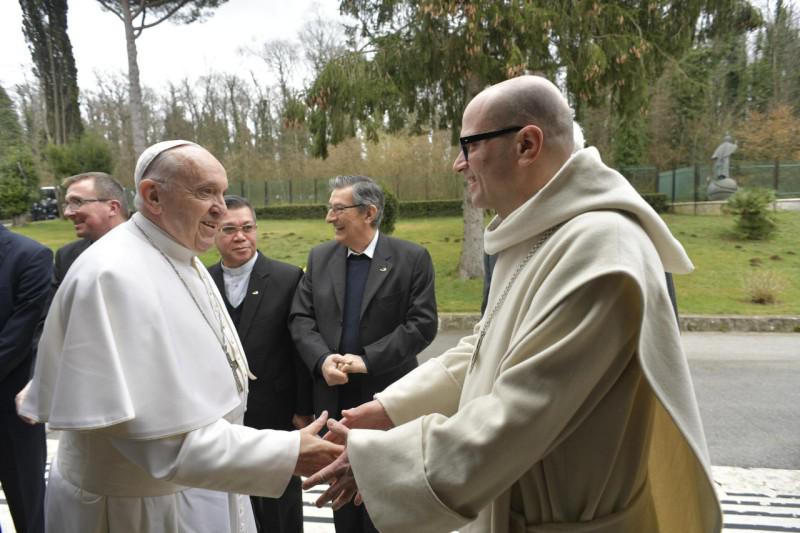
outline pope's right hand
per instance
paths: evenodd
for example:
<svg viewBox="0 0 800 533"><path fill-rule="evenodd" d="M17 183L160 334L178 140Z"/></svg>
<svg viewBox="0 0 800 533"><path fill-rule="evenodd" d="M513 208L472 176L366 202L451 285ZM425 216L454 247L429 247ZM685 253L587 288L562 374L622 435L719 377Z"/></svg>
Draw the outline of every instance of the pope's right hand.
<svg viewBox="0 0 800 533"><path fill-rule="evenodd" d="M344 446L327 441L317 435L325 425L328 418L327 412L323 411L321 415L309 425L300 430L300 448L294 474L307 477L312 475L332 463L344 450Z"/></svg>

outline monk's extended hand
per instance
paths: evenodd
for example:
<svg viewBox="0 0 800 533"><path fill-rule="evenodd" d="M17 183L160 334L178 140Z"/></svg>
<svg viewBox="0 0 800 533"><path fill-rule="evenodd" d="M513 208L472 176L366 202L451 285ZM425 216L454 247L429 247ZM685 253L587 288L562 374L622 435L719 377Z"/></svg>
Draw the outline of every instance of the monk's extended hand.
<svg viewBox="0 0 800 533"><path fill-rule="evenodd" d="M376 400L372 400L351 409L343 410L340 422L348 428L355 429L364 429L387 430L393 428L394 424L389 417L381 403ZM335 432L330 431L324 436L325 440L342 444L344 443Z"/></svg>
<svg viewBox="0 0 800 533"><path fill-rule="evenodd" d="M349 461L346 447L336 460L304 481L303 488L305 490L326 482L330 484L329 488L317 499L316 504L319 508L331 501L334 510L338 510L355 497L356 506L361 504L361 499ZM349 430L346 426L335 420L328 420L329 434L333 433L337 435L338 439L346 443Z"/></svg>
<svg viewBox="0 0 800 533"><path fill-rule="evenodd" d="M320 417L304 428L300 430L300 448L294 474L304 476L309 476L335 461L340 454L344 452L344 446L323 440L318 434L325 424L328 418L327 411L323 411Z"/></svg>

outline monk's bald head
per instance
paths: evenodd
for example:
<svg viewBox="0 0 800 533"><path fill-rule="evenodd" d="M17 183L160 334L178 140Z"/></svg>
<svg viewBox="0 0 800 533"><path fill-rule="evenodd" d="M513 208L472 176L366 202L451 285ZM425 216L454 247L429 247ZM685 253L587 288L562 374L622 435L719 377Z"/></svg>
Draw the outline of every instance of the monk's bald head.
<svg viewBox="0 0 800 533"><path fill-rule="evenodd" d="M567 101L558 88L548 80L540 76L526 75L501 82L486 89L474 98L467 107L466 113L472 108L482 113L491 128L498 129L513 126L535 125L543 131L546 149L556 149L560 152L571 153L573 145L573 113Z"/></svg>

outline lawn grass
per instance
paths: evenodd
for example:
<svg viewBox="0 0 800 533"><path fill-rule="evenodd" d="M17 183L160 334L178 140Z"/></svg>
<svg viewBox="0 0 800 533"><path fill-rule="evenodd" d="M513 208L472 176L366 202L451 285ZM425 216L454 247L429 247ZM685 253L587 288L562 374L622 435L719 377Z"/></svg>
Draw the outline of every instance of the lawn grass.
<svg viewBox="0 0 800 533"><path fill-rule="evenodd" d="M800 315L800 213L777 213L779 230L773 239L766 241L740 241L732 234L733 218L729 216L664 215L665 220L675 235L685 246L696 267L695 273L684 276L675 276L680 313L692 314ZM458 280L456 272L461 247L462 223L459 217L399 220L394 236L422 244L429 250L435 263L437 301L440 312L475 312L479 310L483 280ZM267 256L300 266L304 266L309 248L332 237L331 227L322 221L298 220L259 220L259 247ZM778 301L771 305L748 303L745 288L748 278L754 271L770 271L783 282L783 290L777 295ZM15 229L55 249L74 239L71 222L63 221L35 222ZM214 249L200 256L205 264L210 265L220 258Z"/></svg>

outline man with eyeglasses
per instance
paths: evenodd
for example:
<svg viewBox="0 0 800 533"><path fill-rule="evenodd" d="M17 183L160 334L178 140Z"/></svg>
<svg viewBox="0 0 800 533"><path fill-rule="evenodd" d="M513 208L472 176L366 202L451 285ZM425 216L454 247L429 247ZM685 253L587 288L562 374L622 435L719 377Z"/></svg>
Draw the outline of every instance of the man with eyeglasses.
<svg viewBox="0 0 800 533"><path fill-rule="evenodd" d="M311 377L297 354L287 324L291 302L303 271L298 267L269 258L258 251L258 236L256 216L250 203L244 197L229 195L224 197L227 209L214 242L221 255L221 261L210 267L209 271L221 295L239 336L250 368L257 379L251 382L244 425L258 429L289 430L303 428L312 422ZM303 531L302 492L300 478L294 475L280 498L251 497L257 528L263 533L295 533Z"/></svg>
<svg viewBox="0 0 800 533"><path fill-rule="evenodd" d="M539 76L521 76L484 89L466 106L462 121L461 151L452 166L464 176L473 205L497 210L485 232L485 251L498 255L485 313L472 334L376 395L376 400L344 413L343 422L329 421L330 434L346 442L346 451L331 465L308 480L306 488L320 482L333 482L318 503L334 500L334 508L358 494L382 533L434 533L458 529L463 533L552 532L631 533L720 532L722 518L710 472L708 453L687 363L664 278L664 272L689 273L694 266L662 220L621 175L604 164L593 146L573 152L572 110L556 85Z"/></svg>
<svg viewBox="0 0 800 533"><path fill-rule="evenodd" d="M108 174L100 172L86 172L66 178L62 183L62 188L66 189L64 208L64 216L73 223L78 240L73 241L59 248L56 253L53 274L52 294L54 294L72 264L91 244L99 239L112 229L128 219L128 211L124 188Z"/></svg>
<svg viewBox="0 0 800 533"><path fill-rule="evenodd" d="M290 317L290 326L299 354L314 377L314 404L316 412L326 411L337 418L342 411L368 401L377 393L417 366L416 355L433 341L437 330L437 315L434 288L434 270L429 252L419 245L384 235L378 230L384 207L384 196L379 184L364 176L340 176L331 180L331 192L326 220L334 228L334 240L317 246L310 251L305 274L297 289ZM335 530L340 533L376 532L364 509L348 505L334 511Z"/></svg>

